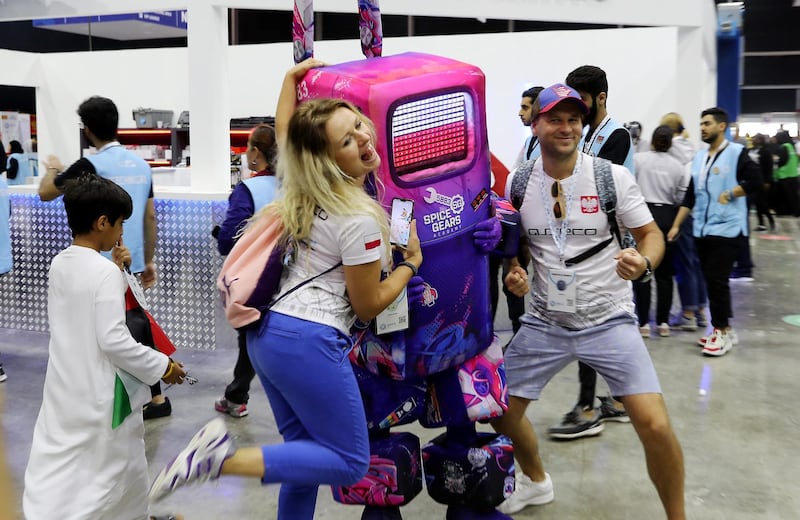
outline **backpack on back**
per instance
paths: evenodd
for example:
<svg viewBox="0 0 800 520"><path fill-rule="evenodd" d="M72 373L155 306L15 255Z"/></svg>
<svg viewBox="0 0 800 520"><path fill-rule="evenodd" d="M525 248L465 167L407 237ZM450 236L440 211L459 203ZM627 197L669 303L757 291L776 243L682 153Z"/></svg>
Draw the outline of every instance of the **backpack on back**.
<svg viewBox="0 0 800 520"><path fill-rule="evenodd" d="M220 292L226 317L232 326L237 329L257 322L268 307L278 287L282 275L286 244L282 220L276 211L268 211L249 226L235 244L226 258L217 279L217 286Z"/></svg>

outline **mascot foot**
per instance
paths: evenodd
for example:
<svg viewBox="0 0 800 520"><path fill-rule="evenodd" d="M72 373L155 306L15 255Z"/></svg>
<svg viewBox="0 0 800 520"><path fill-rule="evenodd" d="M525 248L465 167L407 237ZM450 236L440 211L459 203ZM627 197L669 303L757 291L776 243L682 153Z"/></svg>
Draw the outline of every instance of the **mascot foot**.
<svg viewBox="0 0 800 520"><path fill-rule="evenodd" d="M402 520L402 516L399 507L385 507L365 506L364 510L361 517L361 520Z"/></svg>
<svg viewBox="0 0 800 520"><path fill-rule="evenodd" d="M494 509L486 511L479 511L462 506L450 505L447 510L446 520L514 520L509 516L504 514Z"/></svg>

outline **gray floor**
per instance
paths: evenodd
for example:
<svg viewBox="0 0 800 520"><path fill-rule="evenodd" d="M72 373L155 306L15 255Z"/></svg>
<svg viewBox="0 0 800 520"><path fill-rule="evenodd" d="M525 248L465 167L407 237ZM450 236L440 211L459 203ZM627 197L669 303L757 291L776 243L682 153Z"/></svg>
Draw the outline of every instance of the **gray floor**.
<svg viewBox="0 0 800 520"><path fill-rule="evenodd" d="M755 281L732 284L739 343L725 358L703 358L695 344L698 333L674 332L671 338L653 338L646 341L658 370L671 417L686 457L686 502L688 518L708 520L800 519L800 464L798 434L800 423L795 407L798 391L799 328L782 320L787 315L800 314L798 259L799 221L787 218L778 220L780 239L757 235L751 240L756 266ZM641 448L630 425L610 423L599 437L569 442L541 441L542 456L555 484L556 502L522 511L515 518L560 519L663 519L660 502L647 477ZM146 441L151 473L169 460L203 423L216 415L212 405L229 379L235 357L234 343L225 339L216 351L181 350L176 356L189 367L200 383L168 389L174 408L173 416L148 422ZM1 386L7 394L4 421L11 468L20 493L34 422L39 406L46 363L47 335L0 328L0 351L9 380ZM184 489L154 507L155 512L179 511L188 519L275 518L278 486L261 486L257 481L233 478L219 483ZM577 390L577 369L571 365L551 382L540 401L530 407L529 417L541 432L572 406ZM280 442L262 389L255 382L247 419L226 419L239 445ZM434 502L424 492L402 511L406 519L429 520L444 518L445 507ZM360 509L334 503L327 488L322 486L317 507L317 519L359 518ZM698 385L704 369L710 371L713 383L707 396L699 396ZM415 427L409 428L425 441L439 433ZM498 317L498 330L507 337L508 322Z"/></svg>

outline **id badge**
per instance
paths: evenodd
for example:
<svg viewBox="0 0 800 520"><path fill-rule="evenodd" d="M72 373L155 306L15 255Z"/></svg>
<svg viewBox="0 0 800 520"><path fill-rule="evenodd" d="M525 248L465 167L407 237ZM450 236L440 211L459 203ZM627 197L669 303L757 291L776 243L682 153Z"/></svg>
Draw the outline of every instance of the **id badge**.
<svg viewBox="0 0 800 520"><path fill-rule="evenodd" d="M144 290L140 282L136 276L130 273L127 269L123 271L129 286L134 296L142 309L146 309L147 307Z"/></svg>
<svg viewBox="0 0 800 520"><path fill-rule="evenodd" d="M376 317L376 333L381 334L407 329L409 326L408 320L409 316L409 312L406 288L404 288L396 299L383 311Z"/></svg>
<svg viewBox="0 0 800 520"><path fill-rule="evenodd" d="M566 270L558 270L554 269L549 271L547 286L547 309L551 310L572 313L576 312L576 300L577 286L574 272Z"/></svg>

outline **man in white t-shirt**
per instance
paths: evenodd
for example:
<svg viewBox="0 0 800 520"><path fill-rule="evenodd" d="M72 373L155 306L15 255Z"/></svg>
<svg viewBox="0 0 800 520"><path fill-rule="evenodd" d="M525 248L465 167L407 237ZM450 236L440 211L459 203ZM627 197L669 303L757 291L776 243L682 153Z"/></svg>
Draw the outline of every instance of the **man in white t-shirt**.
<svg viewBox="0 0 800 520"><path fill-rule="evenodd" d="M607 216L601 209L593 169L594 157L577 151L587 107L575 90L558 83L540 92L538 116L533 120L543 156L534 163L519 209L533 264L531 302L519 330L504 353L510 401L507 413L492 423L496 430L512 438L518 466L516 490L498 509L508 515L527 507L546 503L554 499L552 481L543 468L535 432L525 413L530 401L538 399L543 388L553 376L571 362L579 359L598 371L609 384L612 394L624 404L643 445L648 469L669 519L685 519L683 453L671 427L655 369L636 325L629 281L648 278L663 256L664 248L663 235L653 220L633 176L622 166L610 165L617 194L616 215L623 226L632 232L638 247L621 249L616 239L608 240L612 233ZM505 281L508 289L520 296L529 290L526 274L513 258L511 270Z"/></svg>

